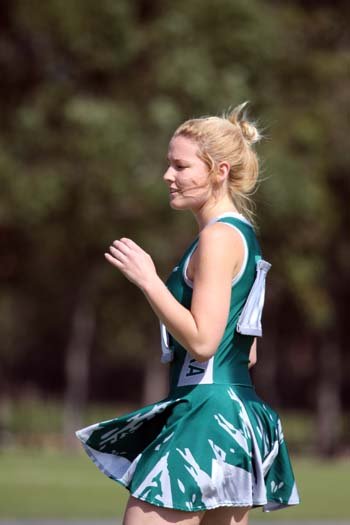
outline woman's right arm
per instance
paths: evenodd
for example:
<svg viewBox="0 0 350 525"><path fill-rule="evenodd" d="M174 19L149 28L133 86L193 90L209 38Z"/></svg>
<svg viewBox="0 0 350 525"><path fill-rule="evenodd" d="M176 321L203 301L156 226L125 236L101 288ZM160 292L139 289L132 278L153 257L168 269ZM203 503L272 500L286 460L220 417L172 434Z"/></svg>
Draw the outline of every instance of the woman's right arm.
<svg viewBox="0 0 350 525"><path fill-rule="evenodd" d="M201 362L209 360L215 353L223 336L229 315L230 303L232 292L232 276L243 259L243 253L244 247L240 234L225 224L218 222L205 227L201 230L197 249L197 257L194 274L193 289L190 309L180 304L157 275L146 282L141 288L152 308L169 333L188 351L195 360Z"/></svg>
<svg viewBox="0 0 350 525"><path fill-rule="evenodd" d="M255 365L257 361L257 338L255 337L250 350L249 356L249 360L248 369L249 369Z"/></svg>

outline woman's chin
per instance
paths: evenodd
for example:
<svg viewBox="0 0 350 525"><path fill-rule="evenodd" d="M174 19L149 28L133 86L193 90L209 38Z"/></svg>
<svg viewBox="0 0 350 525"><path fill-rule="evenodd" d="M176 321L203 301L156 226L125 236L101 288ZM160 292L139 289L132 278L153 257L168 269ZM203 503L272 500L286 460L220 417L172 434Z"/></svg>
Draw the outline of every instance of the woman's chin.
<svg viewBox="0 0 350 525"><path fill-rule="evenodd" d="M181 208L181 200L178 201L180 202L175 202L179 199L175 198L178 196L175 194L170 194L170 198L169 203L170 207L174 209L178 209Z"/></svg>
<svg viewBox="0 0 350 525"><path fill-rule="evenodd" d="M187 207L185 203L183 202L176 202L176 199L171 199L169 203L170 207L177 210L187 209Z"/></svg>
<svg viewBox="0 0 350 525"><path fill-rule="evenodd" d="M179 206L175 203L171 201L170 200L169 204L172 209L181 209L181 206Z"/></svg>

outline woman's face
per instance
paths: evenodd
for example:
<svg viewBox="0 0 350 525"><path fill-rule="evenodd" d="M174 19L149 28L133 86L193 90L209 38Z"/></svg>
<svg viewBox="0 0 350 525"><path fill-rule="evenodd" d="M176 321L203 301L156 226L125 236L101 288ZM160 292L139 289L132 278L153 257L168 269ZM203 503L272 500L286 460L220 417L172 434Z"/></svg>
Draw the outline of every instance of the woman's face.
<svg viewBox="0 0 350 525"><path fill-rule="evenodd" d="M168 153L169 166L163 177L164 180L169 187L170 206L175 209L191 209L195 210L202 207L208 199L210 195L210 183L208 175L209 171L207 166L197 155L198 147L195 142L183 136L176 136L170 141Z"/></svg>

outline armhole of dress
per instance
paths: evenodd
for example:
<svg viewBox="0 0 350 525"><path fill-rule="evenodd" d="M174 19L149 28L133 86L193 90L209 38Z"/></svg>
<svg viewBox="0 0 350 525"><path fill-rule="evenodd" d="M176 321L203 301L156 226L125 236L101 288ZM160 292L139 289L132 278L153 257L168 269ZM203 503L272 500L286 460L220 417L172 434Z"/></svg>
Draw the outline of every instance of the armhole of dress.
<svg viewBox="0 0 350 525"><path fill-rule="evenodd" d="M187 275L187 270L191 256L196 248L198 243L198 240L197 240L192 248L189 253L185 260L183 267L182 275L185 282L190 288L193 288L193 281L190 280Z"/></svg>
<svg viewBox="0 0 350 525"><path fill-rule="evenodd" d="M223 223L237 230L241 237L243 242L244 248L244 259L241 268L239 272L232 281L232 286L236 285L242 277L245 271L248 262L248 258L249 252L247 242L244 235L239 228L227 222ZM192 248L189 253L185 260L183 268L183 272L182 272L185 283L191 288L193 288L193 281L190 280L187 275L187 269L192 255L197 246L198 240Z"/></svg>

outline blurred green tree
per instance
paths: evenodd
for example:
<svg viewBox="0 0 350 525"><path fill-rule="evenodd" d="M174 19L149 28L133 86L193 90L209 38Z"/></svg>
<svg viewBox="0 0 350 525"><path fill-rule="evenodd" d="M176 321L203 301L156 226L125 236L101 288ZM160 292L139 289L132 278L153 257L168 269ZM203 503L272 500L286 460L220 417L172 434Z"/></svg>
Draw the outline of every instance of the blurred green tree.
<svg viewBox="0 0 350 525"><path fill-rule="evenodd" d="M113 370L127 362L148 368L145 393L154 382L154 360L158 360L158 324L139 291L105 262L102 255L112 240L127 235L151 254L164 279L195 233L187 214L173 214L162 179L168 142L175 127L185 118L219 112L247 99L252 101L268 140L258 148L263 162L263 181L256 195L263 252L273 265L266 306L264 338L260 344L265 360L255 373L260 392L276 403L301 403L300 391L304 390L304 406L319 408L320 452L330 455L339 448L339 421L341 393L349 365L346 349L346 303L349 295L347 257L350 248L346 233L349 220L347 212L349 153L347 138L349 103L349 51L346 21L347 4L324 3L306 6L299 2L204 0L153 1L78 0L68 6L55 0L35 4L16 1L4 2L0 30L1 111L0 158L2 251L0 317L3 340L0 351L6 393L19 381L33 383L58 394L66 387L68 433L88 395L88 382L101 390L112 383ZM130 392L139 391L138 385L126 383Z"/></svg>

